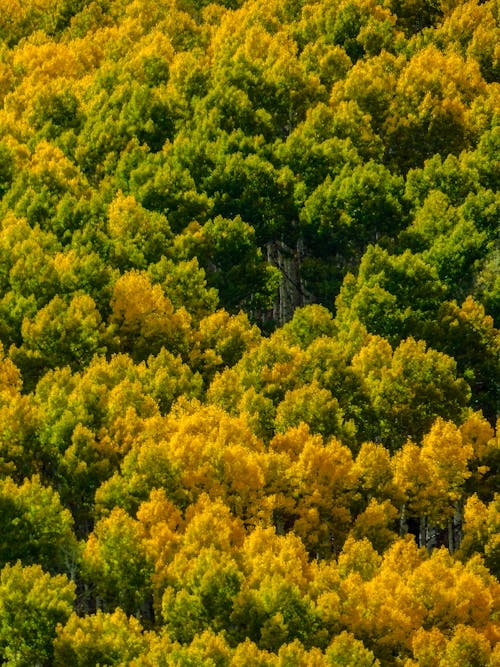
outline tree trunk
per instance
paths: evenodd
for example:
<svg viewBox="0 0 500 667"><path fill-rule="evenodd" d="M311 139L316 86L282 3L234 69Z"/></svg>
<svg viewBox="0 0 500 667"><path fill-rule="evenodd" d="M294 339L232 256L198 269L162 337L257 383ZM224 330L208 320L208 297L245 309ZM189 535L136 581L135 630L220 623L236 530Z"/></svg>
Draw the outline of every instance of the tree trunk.
<svg viewBox="0 0 500 667"><path fill-rule="evenodd" d="M426 547L427 543L427 517L423 516L421 518L420 516L419 537L419 547Z"/></svg>
<svg viewBox="0 0 500 667"><path fill-rule="evenodd" d="M296 308L314 302L313 296L306 290L301 277L301 267L304 254L303 241L299 239L294 248L288 246L282 241L275 241L267 244L267 261L280 270L282 277L277 300L273 307L273 318L277 325L281 326L292 318Z"/></svg>
<svg viewBox="0 0 500 667"><path fill-rule="evenodd" d="M455 548L453 530L453 524L452 520L449 519L447 523L448 537L448 549L451 555L452 553L453 555Z"/></svg>
<svg viewBox="0 0 500 667"><path fill-rule="evenodd" d="M459 547L461 543L463 536L462 527L463 529L463 523L464 501L459 499L455 504L453 520L450 521L451 527L451 537L453 541L453 551L450 548L450 553L451 553Z"/></svg>
<svg viewBox="0 0 500 667"><path fill-rule="evenodd" d="M406 506L407 505L403 504L401 510L399 525L399 535L400 537L404 537L408 532L408 524L406 514Z"/></svg>

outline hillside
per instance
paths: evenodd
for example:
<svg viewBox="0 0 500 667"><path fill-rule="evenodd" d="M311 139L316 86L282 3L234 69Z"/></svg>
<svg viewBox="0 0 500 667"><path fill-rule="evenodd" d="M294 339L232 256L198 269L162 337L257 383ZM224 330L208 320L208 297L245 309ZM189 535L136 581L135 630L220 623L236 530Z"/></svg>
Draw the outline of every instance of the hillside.
<svg viewBox="0 0 500 667"><path fill-rule="evenodd" d="M261 667L500 667L500 330L500 33L498 0L317 0L234 0L208 4L202 0L0 0L0 613L0 662L6 666Z"/></svg>

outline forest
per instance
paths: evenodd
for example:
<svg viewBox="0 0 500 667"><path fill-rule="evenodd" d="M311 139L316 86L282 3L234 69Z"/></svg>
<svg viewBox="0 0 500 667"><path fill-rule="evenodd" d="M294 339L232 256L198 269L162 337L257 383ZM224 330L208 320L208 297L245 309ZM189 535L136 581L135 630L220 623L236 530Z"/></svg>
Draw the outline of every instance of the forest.
<svg viewBox="0 0 500 667"><path fill-rule="evenodd" d="M500 0L46 0L0 0L0 664L16 667L500 667L500 121Z"/></svg>

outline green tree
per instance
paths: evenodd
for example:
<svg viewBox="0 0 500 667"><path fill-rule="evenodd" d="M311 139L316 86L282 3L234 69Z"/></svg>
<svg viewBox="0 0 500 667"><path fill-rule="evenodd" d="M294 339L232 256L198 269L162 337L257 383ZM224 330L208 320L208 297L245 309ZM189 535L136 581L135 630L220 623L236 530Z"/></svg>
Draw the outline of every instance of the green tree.
<svg viewBox="0 0 500 667"><path fill-rule="evenodd" d="M497 383L500 376L500 331L494 326L493 318L485 313L484 307L469 295L460 307L456 302L445 302L439 310L434 332L429 336L432 345L453 357L457 363L457 370L469 382L472 394L471 402L475 409L480 408L492 423L496 417L497 401Z"/></svg>
<svg viewBox="0 0 500 667"><path fill-rule="evenodd" d="M288 429L297 426L301 423L306 423L313 433L319 433L326 437L334 435L342 439L352 437L354 429L354 424L345 424L343 412L337 400L328 389L321 388L315 380L310 384L305 384L296 389L290 390L286 393L284 399L278 404L276 412L276 431L283 433Z"/></svg>
<svg viewBox="0 0 500 667"><path fill-rule="evenodd" d="M58 625L54 645L54 666L59 667L70 664L76 667L90 667L98 664L107 665L117 665L129 662L141 654L147 647L148 643L138 619L132 617L128 618L119 607L112 613L104 613L99 610L94 614L80 617L74 613L68 618L66 623Z"/></svg>
<svg viewBox="0 0 500 667"><path fill-rule="evenodd" d="M230 619L233 608L233 600L240 590L242 575L235 561L227 553L221 563L221 553L217 550L209 547L201 550L194 558L187 560L181 551L168 568L166 576L170 584L162 595L162 616L168 633L172 639L184 643L192 641L195 636L208 628L215 632L225 631L230 633L232 624Z"/></svg>
<svg viewBox="0 0 500 667"><path fill-rule="evenodd" d="M344 632L334 638L325 652L326 664L335 667L377 667L381 664L375 657L372 652L365 647L362 642L358 640L350 633Z"/></svg>
<svg viewBox="0 0 500 667"><path fill-rule="evenodd" d="M52 573L65 572L74 578L79 554L78 544L73 532L73 520L69 511L62 506L59 496L52 488L42 486L38 477L34 477L30 480L26 479L20 487L9 478L3 479L0 483L1 520L3 540L0 550L0 565L19 561L26 565L40 564L45 570Z"/></svg>
<svg viewBox="0 0 500 667"><path fill-rule="evenodd" d="M187 310L195 323L199 322L202 318L208 316L215 311L219 302L219 296L216 289L207 285L207 275L203 267L201 267L197 257L185 260L181 260L178 256L177 249L172 252L176 256L175 260L162 257L157 263L148 265L148 274L152 283L160 284L165 294L169 298L176 309L183 307ZM178 245L183 245L184 237L178 236L175 241L179 241Z"/></svg>
<svg viewBox="0 0 500 667"><path fill-rule="evenodd" d="M385 235L394 235L404 224L404 213L402 204L403 184L401 177L392 175L388 169L372 160L353 168L345 167L336 178L328 177L314 192L304 205L303 218L306 228L306 243L318 249L325 246L334 254L340 254L345 257L354 256L362 251L369 243L373 243Z"/></svg>
<svg viewBox="0 0 500 667"><path fill-rule="evenodd" d="M379 436L391 450L398 448L410 437L418 441L428 432L436 417L442 416L452 420L459 420L470 397L470 389L466 382L456 376L456 362L450 357L425 346L425 342L408 338L396 348L391 360L387 360L377 373L370 373L370 367L365 380L370 398L378 420ZM357 363L354 357L353 364Z"/></svg>
<svg viewBox="0 0 500 667"><path fill-rule="evenodd" d="M109 206L107 229L112 245L109 259L122 271L133 269L145 269L151 264L160 260L161 256L165 254L171 241L171 232L166 218L158 213L153 213L146 210L131 196L125 196L120 191Z"/></svg>
<svg viewBox="0 0 500 667"><path fill-rule="evenodd" d="M147 613L151 594L151 576L153 567L148 558L143 540L143 533L141 524L127 515L121 508L116 507L109 516L98 521L93 532L89 537L82 555L82 573L86 581L93 586L97 597L101 600L106 610L119 606L129 613Z"/></svg>
<svg viewBox="0 0 500 667"><path fill-rule="evenodd" d="M13 357L29 377L32 358L36 365L52 368L68 365L75 369L87 364L95 354L104 352L106 348L103 322L93 299L85 294L75 294L68 303L57 295L31 319L25 318L22 325L23 345L11 352Z"/></svg>
<svg viewBox="0 0 500 667"><path fill-rule="evenodd" d="M361 260L356 279L350 273L345 278L336 302L338 327L351 326L353 321L359 320L371 333L386 337L392 343L399 342L409 335L424 339L429 324L436 316L446 292L446 288L439 279L435 269L419 257L408 251L400 255L392 255L378 246L369 246Z"/></svg>
<svg viewBox="0 0 500 667"><path fill-rule="evenodd" d="M0 655L4 664L10 667L18 667L37 664L47 667L53 663L53 642L55 638L57 624L66 622L72 612L75 599L75 584L69 581L65 575L50 576L38 565L23 567L19 562L13 565L6 565L0 573Z"/></svg>

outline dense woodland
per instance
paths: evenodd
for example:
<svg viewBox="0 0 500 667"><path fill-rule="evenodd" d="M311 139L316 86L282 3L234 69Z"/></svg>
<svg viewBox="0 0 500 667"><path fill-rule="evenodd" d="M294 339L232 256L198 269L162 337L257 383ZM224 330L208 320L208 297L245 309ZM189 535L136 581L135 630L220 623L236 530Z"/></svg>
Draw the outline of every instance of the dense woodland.
<svg viewBox="0 0 500 667"><path fill-rule="evenodd" d="M500 378L500 196L500 37L498 0L233 0L209 4L201 0L0 0L0 662L5 666L262 667L500 667L500 441L495 435Z"/></svg>

